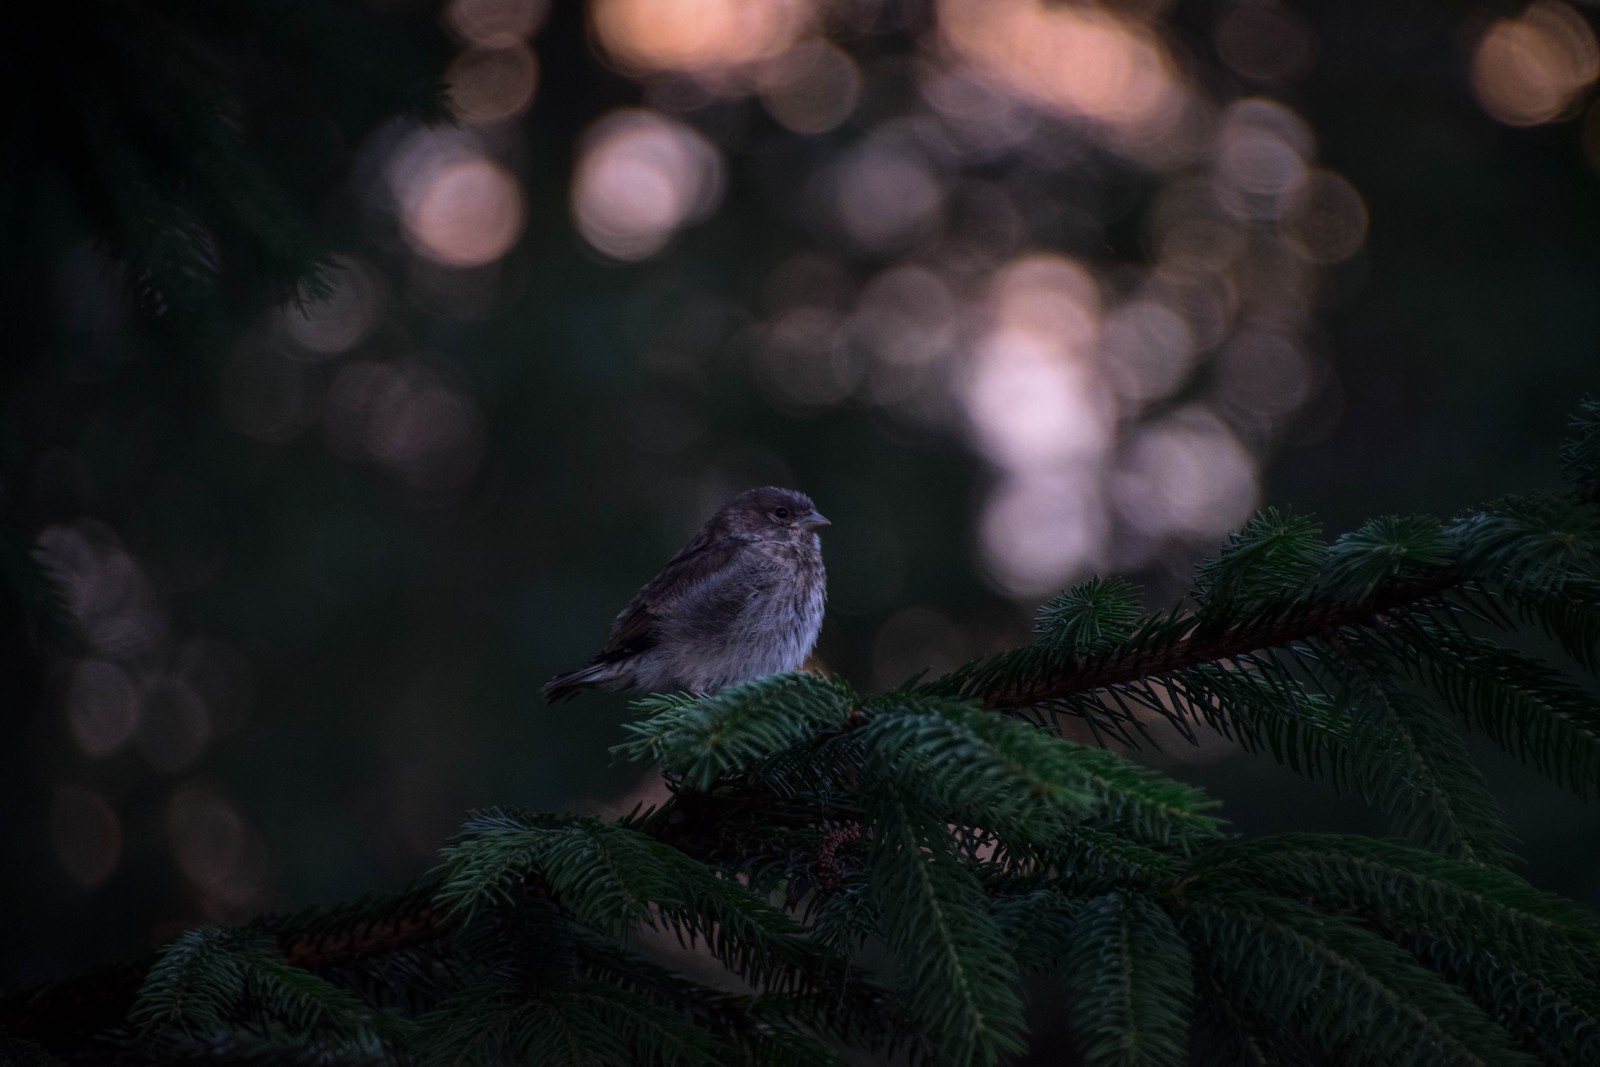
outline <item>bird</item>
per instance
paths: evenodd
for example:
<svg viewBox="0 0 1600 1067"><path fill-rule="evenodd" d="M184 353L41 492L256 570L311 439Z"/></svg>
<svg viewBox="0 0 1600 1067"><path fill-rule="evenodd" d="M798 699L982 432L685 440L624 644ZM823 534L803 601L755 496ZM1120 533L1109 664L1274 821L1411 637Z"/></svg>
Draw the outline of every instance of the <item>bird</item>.
<svg viewBox="0 0 1600 1067"><path fill-rule="evenodd" d="M825 610L826 579L818 530L831 525L804 492L771 486L743 491L723 505L653 579L646 583L613 621L607 643L584 667L553 677L540 691L549 704L567 700L586 690L624 691L635 694L681 692L704 698L731 684L800 668L815 645Z"/></svg>

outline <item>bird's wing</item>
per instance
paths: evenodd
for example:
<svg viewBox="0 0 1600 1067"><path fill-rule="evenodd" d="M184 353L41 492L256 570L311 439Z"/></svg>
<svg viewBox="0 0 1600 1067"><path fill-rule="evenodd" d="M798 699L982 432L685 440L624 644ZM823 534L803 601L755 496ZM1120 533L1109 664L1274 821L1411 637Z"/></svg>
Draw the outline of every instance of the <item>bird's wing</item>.
<svg viewBox="0 0 1600 1067"><path fill-rule="evenodd" d="M748 597L750 591L729 580L747 569L739 564L751 544L747 539L732 536L713 539L697 538L670 560L660 573L643 587L615 619L607 642L593 662L611 662L646 651L659 642L658 623L690 595L704 601L704 609L712 613L736 612Z"/></svg>

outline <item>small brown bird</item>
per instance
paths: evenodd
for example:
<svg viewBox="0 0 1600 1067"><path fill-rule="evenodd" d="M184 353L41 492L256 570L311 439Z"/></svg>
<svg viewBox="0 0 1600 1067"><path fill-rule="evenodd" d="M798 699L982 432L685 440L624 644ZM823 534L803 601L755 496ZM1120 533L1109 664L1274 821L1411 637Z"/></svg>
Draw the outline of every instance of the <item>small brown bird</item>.
<svg viewBox="0 0 1600 1067"><path fill-rule="evenodd" d="M554 677L541 690L549 703L571 698L586 688L640 693L684 691L706 696L729 684L800 668L812 650L823 619L826 583L818 529L831 524L804 493L766 486L741 493L724 505L654 579L647 583L615 619L606 645L584 668Z"/></svg>

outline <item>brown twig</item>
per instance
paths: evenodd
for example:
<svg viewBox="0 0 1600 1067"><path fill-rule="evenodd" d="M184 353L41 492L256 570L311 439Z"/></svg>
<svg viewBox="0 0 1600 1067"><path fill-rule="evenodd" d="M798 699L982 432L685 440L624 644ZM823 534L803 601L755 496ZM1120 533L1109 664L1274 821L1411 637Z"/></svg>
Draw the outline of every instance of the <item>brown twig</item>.
<svg viewBox="0 0 1600 1067"><path fill-rule="evenodd" d="M280 935L280 944L286 963L309 970L350 963L432 943L447 935L455 927L455 919L447 912L430 904L425 904L412 910L395 916L359 921L349 927L309 933Z"/></svg>
<svg viewBox="0 0 1600 1067"><path fill-rule="evenodd" d="M102 967L53 983L12 992L0 998L0 1031L37 1042L48 1048L69 1047L87 1040L97 1031L124 1023L157 953L148 953L118 964ZM294 966L310 970L345 965L436 942L453 930L455 920L425 899L396 915L354 919L342 926L288 928L275 932L284 960Z"/></svg>
<svg viewBox="0 0 1600 1067"><path fill-rule="evenodd" d="M1083 660L1042 676L985 690L965 690L962 695L979 700L986 707L997 710L1013 710L1234 657L1262 649L1279 647L1351 625L1373 621L1392 611L1426 601L1461 583L1461 575L1448 572L1430 578L1382 587L1366 600L1319 605L1269 622L1227 627L1215 633L1195 632L1167 646L1121 655Z"/></svg>

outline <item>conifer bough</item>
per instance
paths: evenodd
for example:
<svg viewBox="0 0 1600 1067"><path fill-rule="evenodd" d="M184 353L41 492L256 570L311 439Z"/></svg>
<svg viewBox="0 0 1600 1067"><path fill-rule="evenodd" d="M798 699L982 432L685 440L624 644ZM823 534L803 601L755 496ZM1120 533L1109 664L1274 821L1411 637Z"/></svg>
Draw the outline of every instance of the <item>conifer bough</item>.
<svg viewBox="0 0 1600 1067"><path fill-rule="evenodd" d="M700 699L663 695L642 700L619 753L661 766L671 798L616 821L492 810L473 815L426 882L398 894L231 929L192 929L152 957L0 998L0 1051L21 1062L704 1064L818 1064L861 1050L901 1062L995 1064L1026 1048L1025 993L1054 1002L1085 1064L1307 1063L1568 1065L1600 1062L1600 922L1580 905L1537 890L1513 872L1512 835L1461 737L1465 726L1585 798L1600 785L1600 707L1591 690L1600 657L1600 408L1586 402L1563 457L1573 491L1510 497L1451 519L1382 518L1327 544L1307 518L1265 511L1200 568L1188 608L1147 616L1132 585L1097 578L1044 606L1033 643L875 697L806 673L768 677ZM1395 839L1300 833L1248 839L1229 833L1205 795L1106 749L1059 736L1076 719L1100 738L1135 743L1169 727L1192 741L1204 729L1363 797L1389 817ZM703 955L692 978L640 934L665 931Z"/></svg>

